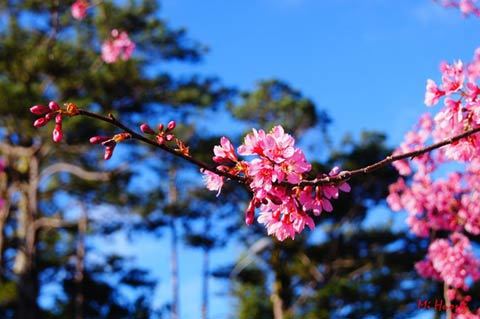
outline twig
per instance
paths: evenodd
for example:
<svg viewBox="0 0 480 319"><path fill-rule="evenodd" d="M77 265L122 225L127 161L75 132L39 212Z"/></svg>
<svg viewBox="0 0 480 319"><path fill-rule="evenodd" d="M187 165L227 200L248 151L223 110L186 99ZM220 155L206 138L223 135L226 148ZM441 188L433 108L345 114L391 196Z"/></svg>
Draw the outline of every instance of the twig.
<svg viewBox="0 0 480 319"><path fill-rule="evenodd" d="M407 159L411 159L434 150L453 143L479 132L480 132L480 127L476 127L454 136L418 150L396 155L389 155L384 159L362 168L348 171L343 171L335 176L329 176L317 178L310 180L305 180L297 184L281 183L289 186L326 185L337 185L346 181L355 176L361 175L365 175L384 167L396 161ZM220 170L194 158L171 148L164 144L160 144L155 141L148 138L135 132L119 121L111 114L107 117L94 113L83 110L79 110L79 114L85 116L107 122L131 134L132 138L161 149L173 155L181 158L203 169L244 184L249 180L246 177L234 175Z"/></svg>

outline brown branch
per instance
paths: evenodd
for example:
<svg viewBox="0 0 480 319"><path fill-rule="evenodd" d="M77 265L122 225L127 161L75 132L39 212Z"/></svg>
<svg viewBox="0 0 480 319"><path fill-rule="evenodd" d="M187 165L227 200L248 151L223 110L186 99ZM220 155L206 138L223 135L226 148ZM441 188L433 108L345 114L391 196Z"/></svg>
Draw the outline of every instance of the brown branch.
<svg viewBox="0 0 480 319"><path fill-rule="evenodd" d="M47 229L66 228L70 228L77 227L77 222L64 221L59 217L42 217L34 221L33 226L34 231L42 230Z"/></svg>
<svg viewBox="0 0 480 319"><path fill-rule="evenodd" d="M39 180L41 181L46 178L57 173L64 172L74 175L84 180L93 181L107 181L110 177L110 173L88 171L78 166L63 162L59 162L61 163L56 163L44 169L39 176Z"/></svg>
<svg viewBox="0 0 480 319"><path fill-rule="evenodd" d="M130 134L132 138L138 140L142 142L161 149L173 155L181 158L199 167L200 168L217 174L237 181L242 183L246 183L246 178L241 176L237 176L220 170L190 156L184 154L164 144L160 144L155 141L137 133L119 121L110 113L107 117L94 113L83 110L79 110L79 114L89 117L97 119L111 124L117 127Z"/></svg>
<svg viewBox="0 0 480 319"><path fill-rule="evenodd" d="M331 176L321 177L310 180L303 181L297 185L293 185L285 182L281 184L292 186L323 185L337 185L348 180L354 176L365 175L384 167L396 161L413 158L450 144L457 142L462 139L474 134L480 132L480 126L466 131L462 133L420 149L418 150L396 155L389 155L384 159L367 166L358 169L347 171L343 171L335 176ZM111 114L107 117L94 113L83 110L79 110L79 114L109 123L131 134L131 137L145 143L161 149L173 155L181 158L203 169L244 184L248 181L244 176L237 176L217 169L188 155L186 155L163 144L160 144L155 141L135 132L116 119Z"/></svg>
<svg viewBox="0 0 480 319"><path fill-rule="evenodd" d="M40 148L40 145L34 145L29 147L19 146L14 146L7 143L1 142L0 143L0 152L4 153L5 154L10 154L16 156L22 156L29 157L36 153Z"/></svg>
<svg viewBox="0 0 480 319"><path fill-rule="evenodd" d="M444 293L444 297L446 305L446 319L451 319L452 317L452 308L451 301L448 295L448 287L447 283L444 283L443 291Z"/></svg>

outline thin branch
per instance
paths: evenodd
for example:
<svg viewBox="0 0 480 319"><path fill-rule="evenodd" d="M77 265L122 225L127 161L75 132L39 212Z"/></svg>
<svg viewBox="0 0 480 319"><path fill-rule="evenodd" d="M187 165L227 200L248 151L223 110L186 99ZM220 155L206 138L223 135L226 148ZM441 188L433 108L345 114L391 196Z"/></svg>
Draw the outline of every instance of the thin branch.
<svg viewBox="0 0 480 319"><path fill-rule="evenodd" d="M59 162L45 168L40 174L39 179L41 181L46 178L57 173L66 172L76 176L84 180L93 181L105 181L109 180L111 173L88 171L78 166L71 164L63 162Z"/></svg>
<svg viewBox="0 0 480 319"><path fill-rule="evenodd" d="M69 228L77 227L77 222L66 221L61 219L60 217L42 217L38 219L33 223L33 229L36 231L43 229Z"/></svg>
<svg viewBox="0 0 480 319"><path fill-rule="evenodd" d="M451 301L448 295L448 287L447 283L444 283L444 297L446 305L446 319L451 319L452 317L452 308Z"/></svg>
<svg viewBox="0 0 480 319"><path fill-rule="evenodd" d="M434 150L453 143L479 132L480 132L480 126L466 131L462 133L420 149L418 150L396 155L389 155L384 159L367 166L355 170L343 171L335 176L329 176L317 178L310 180L306 180L296 185L286 183L282 183L290 186L325 185L337 185L350 179L355 176L365 175L384 167L396 161L407 159L411 159ZM79 114L109 123L131 134L131 137L145 143L161 149L173 155L181 158L203 169L244 184L249 180L246 177L234 175L220 170L196 159L171 148L166 145L157 143L157 142L135 132L119 121L110 114L106 117L101 115L83 110L79 110Z"/></svg>
<svg viewBox="0 0 480 319"><path fill-rule="evenodd" d="M14 146L7 143L1 142L0 143L0 152L1 152L5 154L11 154L15 156L23 156L30 157L40 149L40 145L33 145L29 147L18 146Z"/></svg>
<svg viewBox="0 0 480 319"><path fill-rule="evenodd" d="M237 181L242 183L246 183L246 178L241 176L237 176L220 170L190 156L186 155L181 152L171 148L164 144L160 144L155 141L137 133L119 121L110 113L107 117L94 113L83 110L79 110L79 114L82 115L100 120L111 124L117 127L130 134L132 138L161 149L173 155L181 158L199 167L200 168L217 174Z"/></svg>

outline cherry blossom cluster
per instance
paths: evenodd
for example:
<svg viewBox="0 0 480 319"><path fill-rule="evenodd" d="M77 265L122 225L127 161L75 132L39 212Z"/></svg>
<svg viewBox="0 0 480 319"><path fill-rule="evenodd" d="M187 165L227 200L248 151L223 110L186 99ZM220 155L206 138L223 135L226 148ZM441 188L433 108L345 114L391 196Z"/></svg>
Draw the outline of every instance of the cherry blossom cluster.
<svg viewBox="0 0 480 319"><path fill-rule="evenodd" d="M130 59L134 51L136 45L130 38L126 31L121 31L114 29L110 32L111 38L106 40L102 43L101 50L101 57L104 62L108 64L114 63L120 60L126 61ZM76 0L71 6L71 13L73 18L80 21L86 18L87 14L87 10L91 7L87 0Z"/></svg>
<svg viewBox="0 0 480 319"><path fill-rule="evenodd" d="M351 187L344 181L339 185L301 186L301 182L305 179L306 174L311 171L311 164L307 161L303 152L295 146L295 141L293 137L285 132L281 126L275 126L269 133L255 129L245 137L244 143L237 148L238 155L254 157L250 160L239 160L232 144L226 137L222 137L219 145L215 146L213 160L217 165L218 170L237 176L244 176L252 193L252 198L246 210L245 219L246 224L252 224L254 220L255 210L259 208L258 222L265 225L269 235L273 235L282 241L288 238L294 239L296 234L301 232L307 226L313 230L315 226L312 215L318 216L323 211L329 212L333 210L331 200L338 198L340 191L349 192ZM204 178L207 188L220 194L225 178L209 171L203 170ZM335 167L328 176L335 176L341 171Z"/></svg>
<svg viewBox="0 0 480 319"><path fill-rule="evenodd" d="M41 115L41 117L36 120L33 125L38 128L46 125L50 121L54 119L55 124L54 129L52 133L52 137L53 141L57 143L61 141L63 137L62 122L64 116L73 116L78 115L78 109L76 105L72 103L66 103L64 109L60 108L57 102L53 101L49 101L48 107L43 105L36 105L31 107L30 112L36 115Z"/></svg>
<svg viewBox="0 0 480 319"><path fill-rule="evenodd" d="M467 235L480 235L480 146L480 137L478 133L455 141L431 152L414 157L411 161L403 160L392 163L402 177L389 187L387 202L394 211L405 210L408 214L407 223L413 233L418 236L427 238L439 234L451 234L446 238L439 238L432 240L425 260L416 263L417 272L424 277L444 282L449 288L449 295L452 300L463 301L467 295L468 287L467 282L480 281L480 259L474 255ZM480 90L478 83L480 76L480 49L477 49L472 61L468 63L457 61L451 64L444 62L440 64L441 79L439 83L429 79L426 86L425 104L430 107L442 104L437 113L433 115L429 113L423 115L414 129L406 134L403 142L393 155L423 149L431 141L438 142L480 127ZM456 314L456 318L480 318L480 308L476 314L465 312ZM459 169L442 178L443 167L454 164Z"/></svg>
<svg viewBox="0 0 480 319"><path fill-rule="evenodd" d="M102 45L101 51L102 51L101 57L104 62L109 64L114 63L121 59L121 60L126 61L130 59L132 55L135 48L135 44L129 37L127 32L115 29L111 31L111 38L105 41Z"/></svg>
<svg viewBox="0 0 480 319"><path fill-rule="evenodd" d="M439 3L443 6L446 7L452 7L457 8L466 16L472 15L479 16L480 16L480 6L477 0L434 0L434 1Z"/></svg>

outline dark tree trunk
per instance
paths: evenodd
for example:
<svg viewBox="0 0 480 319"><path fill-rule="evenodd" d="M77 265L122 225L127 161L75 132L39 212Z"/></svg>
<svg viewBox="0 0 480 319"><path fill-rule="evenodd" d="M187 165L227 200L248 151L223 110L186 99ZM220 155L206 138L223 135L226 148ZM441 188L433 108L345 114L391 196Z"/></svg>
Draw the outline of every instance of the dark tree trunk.
<svg viewBox="0 0 480 319"><path fill-rule="evenodd" d="M201 309L202 319L208 319L209 290L209 275L210 271L209 269L210 249L211 249L208 245L204 247L203 252L202 287L202 305ZM210 232L210 220L209 216L206 216L204 226L204 234L208 235Z"/></svg>
<svg viewBox="0 0 480 319"><path fill-rule="evenodd" d="M18 279L18 298L17 319L41 319L37 302L39 291L39 284L38 275L36 267L36 253L37 229L35 223L37 216L37 198L39 174L39 164L37 155L33 151L29 159L29 179L24 194L23 202L19 209L17 235L23 247L19 249L16 257L14 269Z"/></svg>
<svg viewBox="0 0 480 319"><path fill-rule="evenodd" d="M179 283L178 260L178 237L177 230L174 213L170 218L171 242L171 282L172 294L171 317L173 319L179 319L179 309L180 305L179 294ZM177 201L176 171L177 169L173 168L169 170L169 203L173 206Z"/></svg>
<svg viewBox="0 0 480 319"><path fill-rule="evenodd" d="M75 285L76 283L75 306L75 319L83 319L83 305L84 301L83 286L85 258L85 238L88 226L88 222L87 209L84 205L81 205L81 215L78 222L78 238L76 256Z"/></svg>
<svg viewBox="0 0 480 319"><path fill-rule="evenodd" d="M286 263L282 259L282 247L275 241L272 249L271 262L272 269L274 273L274 278L271 296L272 305L273 307L274 319L285 319L285 314L286 310L291 306L292 301L292 297L290 289L291 284L289 275L285 267Z"/></svg>

